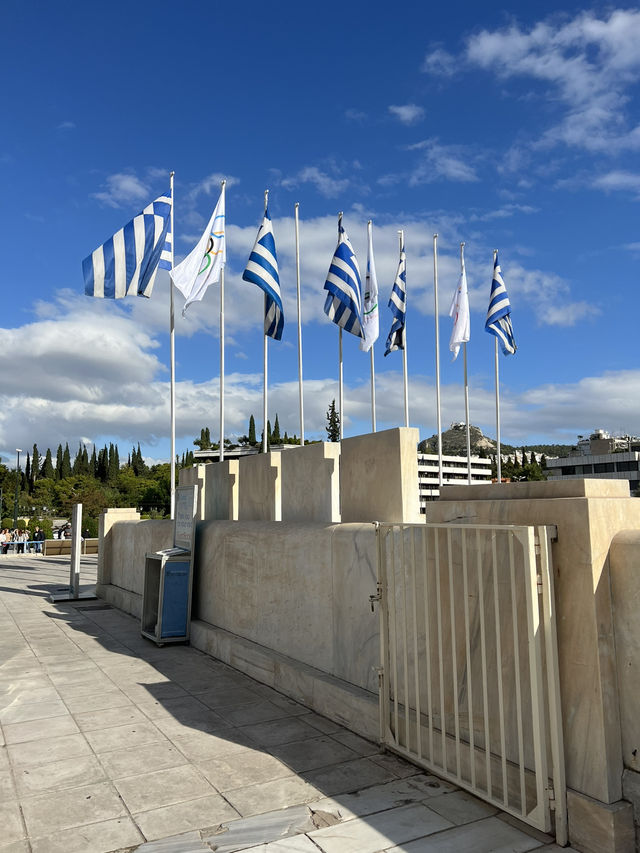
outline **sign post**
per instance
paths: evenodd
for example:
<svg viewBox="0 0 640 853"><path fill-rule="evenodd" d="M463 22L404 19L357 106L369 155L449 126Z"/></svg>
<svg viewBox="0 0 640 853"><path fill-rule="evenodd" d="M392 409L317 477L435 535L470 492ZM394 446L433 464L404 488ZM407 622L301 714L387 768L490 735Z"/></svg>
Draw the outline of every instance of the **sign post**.
<svg viewBox="0 0 640 853"><path fill-rule="evenodd" d="M48 598L50 602L66 601L71 601L83 599L96 599L95 592L88 592L80 593L80 559L82 547L82 504L78 503L73 506L72 515L72 533L70 567L70 576L68 588L62 588L60 592L50 594Z"/></svg>

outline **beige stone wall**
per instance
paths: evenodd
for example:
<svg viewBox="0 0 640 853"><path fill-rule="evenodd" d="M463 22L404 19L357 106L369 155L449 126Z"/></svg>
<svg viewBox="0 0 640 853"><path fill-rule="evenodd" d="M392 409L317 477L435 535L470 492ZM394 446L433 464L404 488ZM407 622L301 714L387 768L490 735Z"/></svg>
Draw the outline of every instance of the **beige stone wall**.
<svg viewBox="0 0 640 853"><path fill-rule="evenodd" d="M412 428L397 428L345 439L341 443L340 469L341 509L342 521L351 522L381 521L394 522L421 522L419 503L417 449L419 430Z"/></svg>
<svg viewBox="0 0 640 853"><path fill-rule="evenodd" d="M282 495L282 521L288 521L338 523L340 519L340 443L322 442L286 451L281 453Z"/></svg>
<svg viewBox="0 0 640 853"><path fill-rule="evenodd" d="M275 451L268 453L245 457L239 460L238 488L238 519L244 521L281 521L281 452Z"/></svg>
<svg viewBox="0 0 640 853"><path fill-rule="evenodd" d="M561 695L563 712L567 784L575 790L604 803L613 803L621 798L623 769L613 613L608 555L612 540L622 529L640 530L640 501L628 497L626 483L600 480L445 487L442 499L429 507L428 522L462 521L497 524L552 524L558 527L558 540L552 547L556 601Z"/></svg>
<svg viewBox="0 0 640 853"><path fill-rule="evenodd" d="M611 544L610 559L611 586L614 615L615 641L620 710L623 760L626 768L640 773L640 531L634 530L618 533Z"/></svg>
<svg viewBox="0 0 640 853"><path fill-rule="evenodd" d="M251 522L205 522L198 527L197 569L194 586L193 617L368 690L377 690L377 680L372 668L378 664L378 616L370 611L369 596L376 589L376 545L374 525L343 524L339 525Z"/></svg>

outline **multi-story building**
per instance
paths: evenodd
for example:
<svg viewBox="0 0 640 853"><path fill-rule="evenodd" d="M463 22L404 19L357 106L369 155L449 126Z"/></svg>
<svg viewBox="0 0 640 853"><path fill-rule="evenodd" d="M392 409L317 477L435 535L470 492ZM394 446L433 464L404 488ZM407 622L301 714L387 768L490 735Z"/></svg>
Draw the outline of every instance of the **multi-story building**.
<svg viewBox="0 0 640 853"><path fill-rule="evenodd" d="M437 454L426 454L418 453L418 468L420 511L425 515L428 502L439 498L439 460ZM467 457L443 455L443 485L462 484L468 482ZM472 483L491 482L491 459L471 456L471 477Z"/></svg>
<svg viewBox="0 0 640 853"><path fill-rule="evenodd" d="M632 436L613 437L603 430L595 430L588 439L579 436L577 452L571 456L547 459L546 470L548 480L592 478L611 479L624 479L629 481L630 493L634 493L640 486L640 439Z"/></svg>

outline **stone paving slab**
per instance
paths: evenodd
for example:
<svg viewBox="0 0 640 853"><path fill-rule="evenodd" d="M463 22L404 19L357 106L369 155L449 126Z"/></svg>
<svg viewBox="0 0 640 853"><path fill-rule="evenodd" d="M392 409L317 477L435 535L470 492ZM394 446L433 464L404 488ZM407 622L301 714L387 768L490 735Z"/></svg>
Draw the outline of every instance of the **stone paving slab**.
<svg viewBox="0 0 640 853"><path fill-rule="evenodd" d="M254 853L395 853L527 851L559 851L546 836L494 812L492 807L404 761L264 685L187 646L158 647L140 636L140 622L100 601L50 604L45 595L67 584L69 558L37 558L24 555L0 562L0 853L234 853L250 849ZM95 558L82 558L81 589L95 582Z"/></svg>

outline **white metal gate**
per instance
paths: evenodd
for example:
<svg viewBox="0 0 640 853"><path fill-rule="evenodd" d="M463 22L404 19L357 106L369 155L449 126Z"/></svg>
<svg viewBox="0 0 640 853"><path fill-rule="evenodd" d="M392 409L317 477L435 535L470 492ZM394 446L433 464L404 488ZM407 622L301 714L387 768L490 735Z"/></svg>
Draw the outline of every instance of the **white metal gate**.
<svg viewBox="0 0 640 853"><path fill-rule="evenodd" d="M378 524L378 590L371 602L380 601L381 666L380 671L380 740L389 748L547 833L555 829L557 844L567 844L565 781L550 540L556 533L555 527L457 524Z"/></svg>

